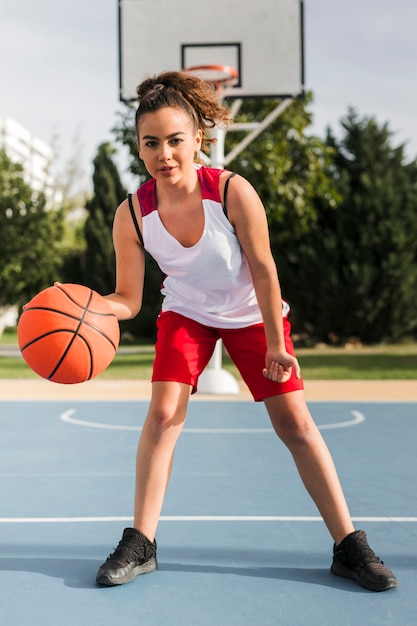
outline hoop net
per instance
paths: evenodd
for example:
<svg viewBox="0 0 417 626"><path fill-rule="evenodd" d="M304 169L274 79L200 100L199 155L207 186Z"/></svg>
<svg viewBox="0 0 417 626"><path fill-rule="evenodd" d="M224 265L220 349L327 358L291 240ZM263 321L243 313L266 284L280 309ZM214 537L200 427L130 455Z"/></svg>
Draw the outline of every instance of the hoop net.
<svg viewBox="0 0 417 626"><path fill-rule="evenodd" d="M238 71L232 67L224 65L202 65L200 66L195 66L184 69L183 71L191 74L212 85L216 92L221 93L226 87L230 87L236 84L238 80Z"/></svg>

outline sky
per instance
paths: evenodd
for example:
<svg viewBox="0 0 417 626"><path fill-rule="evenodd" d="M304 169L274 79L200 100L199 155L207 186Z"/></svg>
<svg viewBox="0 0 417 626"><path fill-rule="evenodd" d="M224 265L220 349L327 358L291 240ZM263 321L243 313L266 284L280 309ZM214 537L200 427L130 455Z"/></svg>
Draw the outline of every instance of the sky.
<svg viewBox="0 0 417 626"><path fill-rule="evenodd" d="M117 121L117 112L124 108L119 101L117 0L0 0L0 117L11 117L33 135L57 148L57 171L62 170L67 161L77 155L87 181L91 178L92 162L99 144L113 139L111 130ZM392 133L392 145L406 144L406 155L409 160L417 159L417 118L415 110L417 99L417 38L415 34L417 19L417 4L406 0L305 0L305 51L306 89L312 91L314 101L310 108L313 115L312 133L324 138L326 128L330 127L337 136L340 132L340 120L346 116L349 107L354 107L361 117L375 117L379 124L387 123Z"/></svg>

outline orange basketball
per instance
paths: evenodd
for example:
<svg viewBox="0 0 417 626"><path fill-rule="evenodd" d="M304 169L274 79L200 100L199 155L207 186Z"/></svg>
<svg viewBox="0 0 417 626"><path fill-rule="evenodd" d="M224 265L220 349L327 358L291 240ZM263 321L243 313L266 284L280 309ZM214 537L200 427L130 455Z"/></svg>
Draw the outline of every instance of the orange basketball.
<svg viewBox="0 0 417 626"><path fill-rule="evenodd" d="M84 382L93 378L102 372L110 363L114 357L119 344L120 332L118 321L106 299L90 288L77 284L56 284L38 293L25 307L17 326L18 344L24 359L31 369L43 378L58 383L72 384Z"/></svg>

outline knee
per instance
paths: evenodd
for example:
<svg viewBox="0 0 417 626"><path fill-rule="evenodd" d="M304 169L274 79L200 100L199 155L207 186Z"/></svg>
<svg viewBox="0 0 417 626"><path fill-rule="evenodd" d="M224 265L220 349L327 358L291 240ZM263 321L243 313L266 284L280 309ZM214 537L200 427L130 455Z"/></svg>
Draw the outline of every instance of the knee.
<svg viewBox="0 0 417 626"><path fill-rule="evenodd" d="M317 427L310 416L300 416L289 414L278 419L272 421L276 433L287 447L292 448L309 448L315 442L318 431Z"/></svg>
<svg viewBox="0 0 417 626"><path fill-rule="evenodd" d="M160 408L158 409L154 409L148 413L144 427L151 435L155 439L161 439L164 435L178 433L181 429L185 420L185 415L183 416L173 412Z"/></svg>

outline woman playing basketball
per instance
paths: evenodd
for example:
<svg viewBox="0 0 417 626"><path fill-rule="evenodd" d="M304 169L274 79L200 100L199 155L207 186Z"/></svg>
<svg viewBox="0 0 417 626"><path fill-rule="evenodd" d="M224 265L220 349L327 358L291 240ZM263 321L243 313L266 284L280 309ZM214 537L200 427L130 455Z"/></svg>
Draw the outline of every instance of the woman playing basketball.
<svg viewBox="0 0 417 626"><path fill-rule="evenodd" d="M137 456L134 527L125 529L118 547L97 572L97 583L109 586L122 584L157 568L155 535L172 466L175 445L184 425L190 394L196 391L199 377L211 357L217 339L221 338L256 401L264 402L275 432L291 452L302 480L327 525L334 542L332 573L352 579L365 587L379 591L397 586L397 579L370 549L364 531L355 531L331 456L305 402L299 366L290 337L289 306L282 301L276 266L271 253L265 210L257 193L247 180L230 172L197 165L196 160L209 128L228 123L229 111L221 105L213 89L198 78L184 73L168 72L145 80L137 89L139 105L136 114L137 143L140 157L151 177L130 200L125 200L116 211L113 233L117 267L115 293L107 297L118 320L133 318L141 308L145 265L144 249L149 252L166 276L162 288L164 298L157 324L158 328L150 405L139 443Z"/></svg>

